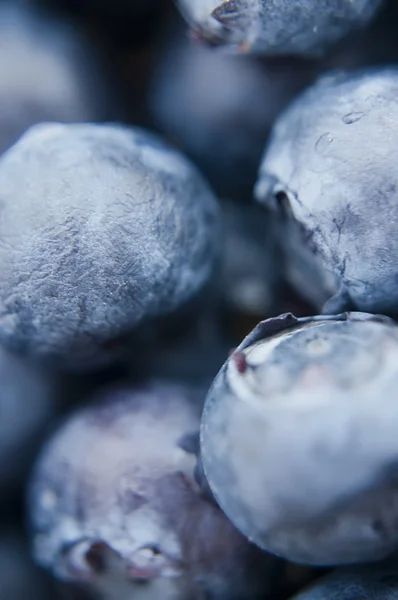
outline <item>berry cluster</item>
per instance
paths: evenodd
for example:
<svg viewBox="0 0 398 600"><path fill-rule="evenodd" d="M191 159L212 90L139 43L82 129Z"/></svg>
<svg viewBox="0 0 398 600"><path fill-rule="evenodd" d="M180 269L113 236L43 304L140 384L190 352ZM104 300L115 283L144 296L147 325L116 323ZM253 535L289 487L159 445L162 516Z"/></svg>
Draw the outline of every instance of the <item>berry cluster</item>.
<svg viewBox="0 0 398 600"><path fill-rule="evenodd" d="M0 600L387 600L398 598L398 223L398 8L392 0L20 0L0 1L0 592Z"/></svg>

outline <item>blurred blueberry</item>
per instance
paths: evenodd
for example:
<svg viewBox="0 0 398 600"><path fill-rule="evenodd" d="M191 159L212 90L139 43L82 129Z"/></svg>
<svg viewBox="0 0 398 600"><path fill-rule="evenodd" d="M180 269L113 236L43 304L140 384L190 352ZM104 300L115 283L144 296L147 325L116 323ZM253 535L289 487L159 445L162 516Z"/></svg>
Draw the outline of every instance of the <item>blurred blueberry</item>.
<svg viewBox="0 0 398 600"><path fill-rule="evenodd" d="M90 405L71 416L43 449L32 478L28 500L33 538L33 553L38 564L50 570L56 578L85 585L100 594L102 598L185 599L197 598L228 599L263 598L271 584L273 558L259 551L237 532L219 509L202 496L194 477L198 439L199 420L205 390L157 381L149 385L134 388L124 387L109 389Z"/></svg>
<svg viewBox="0 0 398 600"><path fill-rule="evenodd" d="M64 366L81 368L100 363L119 349L119 341L144 321L172 311L194 296L209 279L221 241L219 211L215 197L196 169L181 155L145 130L117 126L44 124L31 129L0 161L1 238L0 257L0 340L6 347L20 354Z"/></svg>
<svg viewBox="0 0 398 600"><path fill-rule="evenodd" d="M178 0L181 11L192 28L196 36L212 44L232 46L245 53L250 52L271 55L291 54L308 55L319 55L354 29L364 26L374 15L377 10L382 4L383 0L314 0L230 0Z"/></svg>
<svg viewBox="0 0 398 600"><path fill-rule="evenodd" d="M30 126L43 121L75 122L88 121L99 121L115 116L115 97L110 91L109 79L106 75L99 56L81 31L64 19L57 18L44 11L28 6L21 2L5 2L0 5L0 153L10 147Z"/></svg>
<svg viewBox="0 0 398 600"><path fill-rule="evenodd" d="M317 66L309 62L291 59L263 63L246 57L217 53L206 47L192 44L181 29L169 28L157 50L157 58L149 92L149 105L155 124L193 158L220 191L238 197L252 185L266 138L276 117L291 99L313 80Z"/></svg>
<svg viewBox="0 0 398 600"><path fill-rule="evenodd" d="M395 313L398 300L398 245L396 241L398 186L393 161L398 148L398 102L398 69L388 68L382 70L351 73L334 73L326 75L294 102L277 121L262 163L256 190L257 199L268 207L278 209L282 216L282 241L291 260L292 280L320 308L325 301L330 300L323 312L333 312L353 308L374 312Z"/></svg>
<svg viewBox="0 0 398 600"><path fill-rule="evenodd" d="M398 547L397 524L398 444L396 434L398 423L398 406L396 401L398 348L398 327L389 319L361 313L346 313L338 316L297 318L289 314L260 323L229 358L216 378L208 395L202 418L201 433L201 459L205 475L216 500L234 524L249 538L265 550L296 562L318 565L340 564L381 559Z"/></svg>

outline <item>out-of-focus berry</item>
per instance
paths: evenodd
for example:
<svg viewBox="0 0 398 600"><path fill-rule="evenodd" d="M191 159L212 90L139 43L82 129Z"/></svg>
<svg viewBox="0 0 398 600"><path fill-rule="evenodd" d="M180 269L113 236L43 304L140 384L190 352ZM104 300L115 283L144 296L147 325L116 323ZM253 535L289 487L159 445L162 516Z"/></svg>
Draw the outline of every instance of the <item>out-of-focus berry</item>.
<svg viewBox="0 0 398 600"><path fill-rule="evenodd" d="M4 152L32 125L45 121L72 122L99 121L115 117L117 108L112 105L115 99L110 90L109 79L102 67L99 55L80 30L65 20L23 3L4 2L0 4L0 152Z"/></svg>
<svg viewBox="0 0 398 600"><path fill-rule="evenodd" d="M149 106L156 125L194 159L207 175L214 186L222 192L239 198L250 190L261 156L265 140L277 116L292 98L313 80L318 66L308 61L289 59L281 59L265 63L245 56L234 56L214 51L210 48L192 43L180 29L169 28L157 51L157 59L149 92Z"/></svg>
<svg viewBox="0 0 398 600"><path fill-rule="evenodd" d="M112 389L93 404L71 416L44 448L33 475L28 503L33 531L33 550L36 561L51 571L59 579L84 584L90 589L97 590L104 598L171 599L211 598L224 600L264 597L270 588L274 559L262 553L237 532L220 510L203 496L196 483L194 476L198 446L198 432L203 390L158 382L147 387Z"/></svg>

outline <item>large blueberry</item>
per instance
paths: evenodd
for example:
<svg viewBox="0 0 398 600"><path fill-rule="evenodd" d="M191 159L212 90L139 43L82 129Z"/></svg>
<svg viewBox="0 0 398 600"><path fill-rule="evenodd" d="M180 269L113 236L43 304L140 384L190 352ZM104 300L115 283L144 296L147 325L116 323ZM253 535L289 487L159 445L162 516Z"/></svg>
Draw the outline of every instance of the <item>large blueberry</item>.
<svg viewBox="0 0 398 600"><path fill-rule="evenodd" d="M296 100L277 121L262 163L256 190L258 200L268 206L276 208L282 213L281 240L290 258L290 271L295 284L320 307L326 301L334 297L324 310L329 313L352 308L373 312L396 312L398 304L398 247L396 234L398 215L398 181L393 159L398 150L398 70L392 69L349 73L334 73L327 75Z"/></svg>
<svg viewBox="0 0 398 600"><path fill-rule="evenodd" d="M196 169L182 156L152 135L142 130L120 126L43 124L31 129L0 161L0 340L8 348L20 354L68 366L98 363L115 347L114 340L127 335L133 328L148 319L174 310L198 292L209 278L220 243L219 211L215 197Z"/></svg>
<svg viewBox="0 0 398 600"><path fill-rule="evenodd" d="M201 424L201 458L205 475L215 498L232 522L250 539L266 550L294 561L319 565L339 564L380 559L398 547L397 517L398 513L398 445L396 433L398 425L398 405L396 400L398 380L398 327L389 319L361 313L345 313L334 317L314 317L297 319L289 314L260 323L229 358L215 380L207 398Z"/></svg>

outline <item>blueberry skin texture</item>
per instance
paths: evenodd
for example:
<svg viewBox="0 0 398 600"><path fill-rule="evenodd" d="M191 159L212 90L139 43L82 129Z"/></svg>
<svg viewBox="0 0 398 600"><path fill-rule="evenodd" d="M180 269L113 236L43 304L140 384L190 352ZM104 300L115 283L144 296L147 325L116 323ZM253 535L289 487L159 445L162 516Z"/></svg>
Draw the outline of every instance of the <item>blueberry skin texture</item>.
<svg viewBox="0 0 398 600"><path fill-rule="evenodd" d="M79 29L56 17L47 12L21 2L3 2L0 6L0 154L8 149L30 126L44 121L75 122L98 121L115 118L119 109L115 94L110 92L111 86L99 55Z"/></svg>
<svg viewBox="0 0 398 600"><path fill-rule="evenodd" d="M0 348L0 494L4 498L20 484L26 474L32 453L44 432L46 426L54 416L55 401L53 385L49 377Z"/></svg>
<svg viewBox="0 0 398 600"><path fill-rule="evenodd" d="M287 251L293 261L297 253L306 252L308 265L322 274L315 289L324 287L322 280L326 275L332 280L325 297L336 293L340 300L338 309L353 308L370 312L395 313L398 300L397 273L398 246L395 242L398 192L393 158L398 149L398 130L396 126L398 114L398 70L390 68L377 71L358 72L353 74L337 73L326 75L294 102L278 120L263 158L255 193L258 200L271 208L275 205L275 194L284 193L289 206L286 222L289 231L294 229L297 234L286 236ZM307 285L303 291L311 296L311 291ZM322 305L316 301L318 309Z"/></svg>
<svg viewBox="0 0 398 600"><path fill-rule="evenodd" d="M377 560L386 556L398 546L396 489L398 446L396 435L398 412L396 400L398 344L398 329L392 320L362 313L345 313L341 315L297 319L289 313L259 324L224 365L208 394L201 423L201 458L205 475L216 500L229 518L246 536L267 551L296 562L318 565L332 565Z"/></svg>
<svg viewBox="0 0 398 600"><path fill-rule="evenodd" d="M201 598L224 599L264 598L269 586L268 572L275 563L274 558L262 553L237 532L219 509L203 497L195 481L194 472L198 447L198 434L204 390L174 383L157 381L139 388L122 387L110 389L70 417L43 449L33 473L28 498L28 508L32 525L34 558L40 565L51 570L58 579L86 585L106 598L169 599Z"/></svg>
<svg viewBox="0 0 398 600"><path fill-rule="evenodd" d="M398 596L398 583L396 558L383 563L352 568L352 567L341 568L329 575L322 578L306 589L294 597L294 600L397 600Z"/></svg>
<svg viewBox="0 0 398 600"><path fill-rule="evenodd" d="M268 55L282 55L295 54L307 56L319 56L329 47L345 36L352 30L363 26L371 19L384 0L336 0L332 2L325 0L226 0L220 3L214 0L179 0L181 11L191 25L200 31L202 37L216 44L225 44L237 48L244 52L257 53Z"/></svg>
<svg viewBox="0 0 398 600"><path fill-rule="evenodd" d="M212 192L194 167L181 155L144 130L119 126L42 124L33 128L0 160L1 209L0 288L0 340L7 347L20 354L61 366L82 368L86 365L97 364L109 356L108 343L119 336L124 336L145 320L172 311L195 295L210 278L221 240L218 204Z"/></svg>

